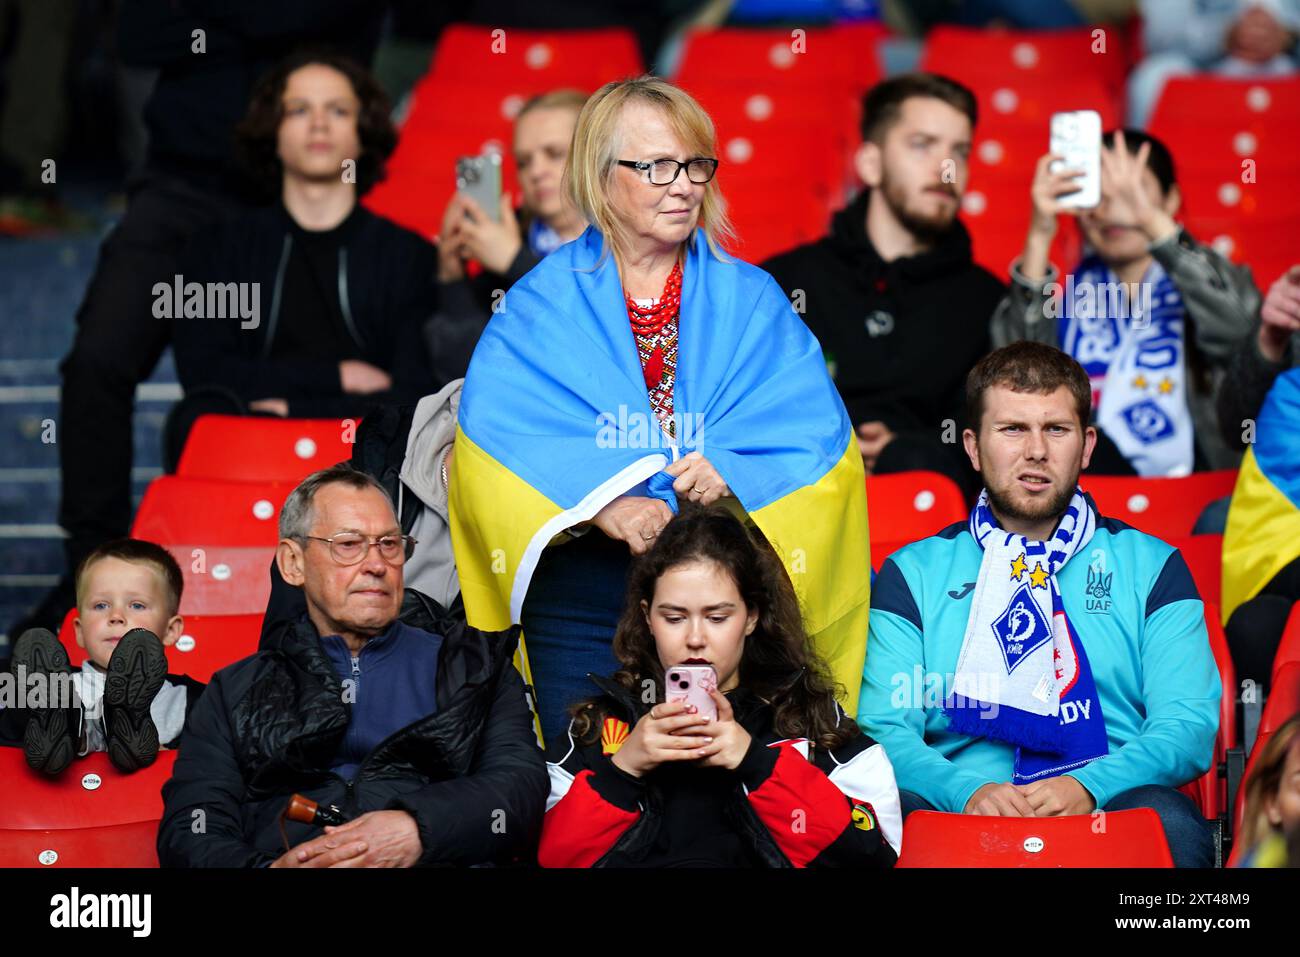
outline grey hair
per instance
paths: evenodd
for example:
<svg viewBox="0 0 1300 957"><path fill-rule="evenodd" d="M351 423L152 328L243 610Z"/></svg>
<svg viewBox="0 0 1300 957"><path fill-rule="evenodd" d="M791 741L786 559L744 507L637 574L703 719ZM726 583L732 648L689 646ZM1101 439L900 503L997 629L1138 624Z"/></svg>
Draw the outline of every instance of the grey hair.
<svg viewBox="0 0 1300 957"><path fill-rule="evenodd" d="M343 463L313 473L303 480L288 497L281 511L279 519L279 538L302 541L309 536L315 519L313 506L315 494L323 487L332 484L343 484L357 490L374 489L381 493L397 518L397 510L389 492L372 476Z"/></svg>

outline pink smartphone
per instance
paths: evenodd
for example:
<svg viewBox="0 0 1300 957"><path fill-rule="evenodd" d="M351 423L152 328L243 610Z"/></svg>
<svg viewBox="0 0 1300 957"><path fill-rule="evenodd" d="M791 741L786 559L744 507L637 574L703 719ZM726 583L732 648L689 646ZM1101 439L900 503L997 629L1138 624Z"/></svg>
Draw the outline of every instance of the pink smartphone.
<svg viewBox="0 0 1300 957"><path fill-rule="evenodd" d="M717 707L709 692L717 689L718 680L714 668L709 665L679 665L667 669L665 673L665 702L683 701L696 707L699 714L706 716L710 721L717 720Z"/></svg>

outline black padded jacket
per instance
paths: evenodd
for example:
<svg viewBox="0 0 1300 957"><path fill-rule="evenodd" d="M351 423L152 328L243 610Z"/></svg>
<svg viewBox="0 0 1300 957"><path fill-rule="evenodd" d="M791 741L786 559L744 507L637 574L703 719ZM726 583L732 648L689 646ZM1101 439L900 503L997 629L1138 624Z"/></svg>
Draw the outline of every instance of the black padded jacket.
<svg viewBox="0 0 1300 957"><path fill-rule="evenodd" d="M419 865L462 865L511 862L528 856L536 842L549 788L544 756L537 745L521 679L511 663L519 631L481 632L446 614L436 602L408 588L400 617L405 624L443 635L436 679L437 711L395 732L373 749L350 782L329 770L351 720L341 683L310 621L286 622L263 637L258 652L217 672L188 722L173 775L163 789L164 810L156 845L162 866L266 867L287 849L322 833L315 827L288 821L282 839L280 818L293 792L341 809L348 819L376 810L403 809L415 816L424 850Z"/></svg>

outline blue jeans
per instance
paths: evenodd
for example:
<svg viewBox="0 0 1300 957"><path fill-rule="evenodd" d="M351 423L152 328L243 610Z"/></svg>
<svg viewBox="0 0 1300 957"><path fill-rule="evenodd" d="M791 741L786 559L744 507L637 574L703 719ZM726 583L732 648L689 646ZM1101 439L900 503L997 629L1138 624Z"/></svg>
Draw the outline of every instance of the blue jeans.
<svg viewBox="0 0 1300 957"><path fill-rule="evenodd" d="M1116 796L1102 808L1105 812L1147 808L1155 810L1161 821L1175 866L1181 868L1209 868L1214 866L1215 854L1212 830L1189 797L1174 789L1162 786L1148 785L1131 789ZM938 810L923 798L913 792L900 790L900 801L903 818L917 810Z"/></svg>
<svg viewBox="0 0 1300 957"><path fill-rule="evenodd" d="M1215 861L1214 838L1209 824L1201 815L1192 799L1173 788L1153 785L1146 785L1131 789L1116 796L1103 807L1106 812L1145 808L1155 809L1161 821L1175 866L1179 868L1213 868Z"/></svg>
<svg viewBox="0 0 1300 957"><path fill-rule="evenodd" d="M543 735L547 744L566 733L569 706L601 693L586 675L610 676L619 666L610 646L623 607L630 556L627 544L611 540L595 528L574 541L544 549L522 608L521 619Z"/></svg>

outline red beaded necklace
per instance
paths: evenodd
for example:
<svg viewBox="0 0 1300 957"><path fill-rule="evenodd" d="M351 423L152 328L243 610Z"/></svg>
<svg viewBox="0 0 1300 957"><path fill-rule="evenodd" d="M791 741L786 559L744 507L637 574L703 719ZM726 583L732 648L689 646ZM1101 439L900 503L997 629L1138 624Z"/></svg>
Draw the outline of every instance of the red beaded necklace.
<svg viewBox="0 0 1300 957"><path fill-rule="evenodd" d="M639 306L630 295L625 292L626 305L632 330L638 337L649 338L658 335L678 314L681 296L682 274L682 264L678 260L667 279L663 293L656 304L646 307ZM653 350L643 363L643 376L648 390L654 390L661 384L664 372L664 354L661 344L656 343Z"/></svg>
<svg viewBox="0 0 1300 957"><path fill-rule="evenodd" d="M682 279L682 266L680 261L675 264L667 279L663 293L656 304L646 307L638 306L632 296L625 292L626 303L630 322L634 333L644 337L653 336L661 331L676 316L680 303Z"/></svg>

